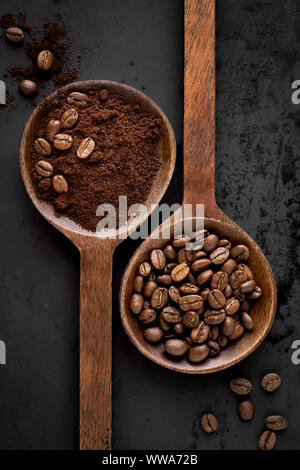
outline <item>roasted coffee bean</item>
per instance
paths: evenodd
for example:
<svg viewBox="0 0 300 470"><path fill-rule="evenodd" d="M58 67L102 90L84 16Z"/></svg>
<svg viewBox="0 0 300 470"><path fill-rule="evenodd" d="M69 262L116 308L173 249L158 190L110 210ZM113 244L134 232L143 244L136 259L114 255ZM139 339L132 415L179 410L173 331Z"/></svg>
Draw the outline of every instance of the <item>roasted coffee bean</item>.
<svg viewBox="0 0 300 470"><path fill-rule="evenodd" d="M225 310L227 315L233 315L238 311L240 306L240 302L236 299L232 297L226 301L224 308Z"/></svg>
<svg viewBox="0 0 300 470"><path fill-rule="evenodd" d="M201 258L194 261L191 266L192 271L197 272L206 270L211 264L211 260L207 258Z"/></svg>
<svg viewBox="0 0 300 470"><path fill-rule="evenodd" d="M220 268L220 270L224 272L229 275L233 273L233 271L237 268L237 264L236 261L230 258L226 261L225 262Z"/></svg>
<svg viewBox="0 0 300 470"><path fill-rule="evenodd" d="M240 270L244 271L246 275L248 280L253 280L253 274L249 267L245 264L243 263L241 263L237 265L237 269Z"/></svg>
<svg viewBox="0 0 300 470"><path fill-rule="evenodd" d="M232 334L227 337L232 341L237 339L244 334L244 328L241 323L235 323L235 325L234 330Z"/></svg>
<svg viewBox="0 0 300 470"><path fill-rule="evenodd" d="M197 327L196 327L192 330L190 335L193 342L198 343L202 343L206 341L208 337L210 331L210 327L203 321L201 320L198 325Z"/></svg>
<svg viewBox="0 0 300 470"><path fill-rule="evenodd" d="M39 188L44 192L48 191L50 188L52 184L52 182L51 178L43 178L39 183Z"/></svg>
<svg viewBox="0 0 300 470"><path fill-rule="evenodd" d="M67 193L68 191L68 183L64 177L65 176L59 175L55 175L53 178L52 183L54 188L57 193Z"/></svg>
<svg viewBox="0 0 300 470"><path fill-rule="evenodd" d="M204 301L206 301L208 298L209 292L210 294L210 289L208 288L203 289L200 293L200 294Z"/></svg>
<svg viewBox="0 0 300 470"><path fill-rule="evenodd" d="M227 285L223 292L226 299L230 298L232 295L232 289L230 285L228 283Z"/></svg>
<svg viewBox="0 0 300 470"><path fill-rule="evenodd" d="M217 325L221 323L225 320L226 316L225 310L222 309L218 310L206 310L203 317L206 324L211 325Z"/></svg>
<svg viewBox="0 0 300 470"><path fill-rule="evenodd" d="M225 336L223 335L222 334L218 340L218 344L221 346L219 347L223 349L227 346L228 342L228 338Z"/></svg>
<svg viewBox="0 0 300 470"><path fill-rule="evenodd" d="M178 288L176 286L172 285L169 289L169 296L172 301L176 303L179 303L180 297L180 292Z"/></svg>
<svg viewBox="0 0 300 470"><path fill-rule="evenodd" d="M177 266L177 263L168 263L165 268L164 271L164 273L169 274L171 274L172 270Z"/></svg>
<svg viewBox="0 0 300 470"><path fill-rule="evenodd" d="M279 431L284 430L288 428L288 422L286 418L280 415L272 415L267 417L266 416L264 423L266 428L272 431Z"/></svg>
<svg viewBox="0 0 300 470"><path fill-rule="evenodd" d="M275 446L277 438L275 433L271 431L264 431L261 436L260 436L258 445L260 450L272 450Z"/></svg>
<svg viewBox="0 0 300 470"><path fill-rule="evenodd" d="M161 270L165 268L166 264L166 259L165 255L163 251L159 249L153 249L150 255L150 259L153 266L155 270Z"/></svg>
<svg viewBox="0 0 300 470"><path fill-rule="evenodd" d="M51 146L47 140L43 138L37 138L34 143L34 145L35 151L41 155L48 156L51 154Z"/></svg>
<svg viewBox="0 0 300 470"><path fill-rule="evenodd" d="M211 325L209 335L209 339L213 341L216 341L218 339L219 335L219 327L216 325Z"/></svg>
<svg viewBox="0 0 300 470"><path fill-rule="evenodd" d="M185 263L188 264L188 260L186 255L186 251L185 248L183 248L179 250L177 259L179 264L181 263Z"/></svg>
<svg viewBox="0 0 300 470"><path fill-rule="evenodd" d="M141 323L146 325L154 322L156 319L157 314L156 313L153 309L149 308L146 308L141 312L139 316L139 320Z"/></svg>
<svg viewBox="0 0 300 470"><path fill-rule="evenodd" d="M229 280L229 282L232 288L232 289L236 289L240 287L240 285L247 281L247 277L245 272L240 270L236 270L230 275Z"/></svg>
<svg viewBox="0 0 300 470"><path fill-rule="evenodd" d="M152 281L147 281L144 286L143 290L143 294L145 298L150 298L152 295L155 289L158 287L156 282Z"/></svg>
<svg viewBox="0 0 300 470"><path fill-rule="evenodd" d="M211 234L210 233L207 229L201 229L194 235L193 240L200 241L204 242L202 241Z"/></svg>
<svg viewBox="0 0 300 470"><path fill-rule="evenodd" d="M216 249L217 245L218 247L219 240L218 236L213 234L211 235L209 235L204 239L203 244L203 250L206 252L211 252Z"/></svg>
<svg viewBox="0 0 300 470"><path fill-rule="evenodd" d="M187 276L190 270L189 266L185 263L181 263L174 268L171 273L172 280L175 282L180 282L184 280Z"/></svg>
<svg viewBox="0 0 300 470"><path fill-rule="evenodd" d="M73 140L72 136L71 136L67 134L56 134L54 137L53 143L55 148L56 148L59 150L66 150L70 148L72 146Z"/></svg>
<svg viewBox="0 0 300 470"><path fill-rule="evenodd" d="M190 271L186 279L188 282L194 285L196 285L196 279L192 273L190 272L192 271Z"/></svg>
<svg viewBox="0 0 300 470"><path fill-rule="evenodd" d="M164 274L165 275L157 276L157 281L162 284L168 286L170 286L172 283L172 279L170 275Z"/></svg>
<svg viewBox="0 0 300 470"><path fill-rule="evenodd" d="M189 311L183 314L182 321L183 325L187 328L194 328L198 326L199 322L199 316L197 312L193 311Z"/></svg>
<svg viewBox="0 0 300 470"><path fill-rule="evenodd" d="M248 379L244 378L235 378L230 381L229 386L230 388L235 394L240 395L245 395L249 394L252 390L252 384Z"/></svg>
<svg viewBox="0 0 300 470"><path fill-rule="evenodd" d="M37 83L31 80L25 79L21 81L19 85L19 91L23 94L27 96L31 96L35 95L38 91L38 87Z"/></svg>
<svg viewBox="0 0 300 470"><path fill-rule="evenodd" d="M210 254L210 258L213 264L218 265L222 264L228 259L229 255L229 250L226 248L222 247L218 247Z"/></svg>
<svg viewBox="0 0 300 470"><path fill-rule="evenodd" d="M73 92L68 96L67 101L70 105L73 105L83 108L89 105L89 100L88 96L82 93L78 92Z"/></svg>
<svg viewBox="0 0 300 470"><path fill-rule="evenodd" d="M15 43L19 43L23 41L24 37L24 33L23 32L20 28L16 27L8 27L10 28L6 29L5 34L6 38L11 42Z"/></svg>
<svg viewBox="0 0 300 470"><path fill-rule="evenodd" d="M184 248L186 244L190 242L190 238L188 237L183 235L183 236L176 237L173 241L172 244L174 248L179 249Z"/></svg>
<svg viewBox="0 0 300 470"><path fill-rule="evenodd" d="M35 166L37 173L44 177L48 177L52 175L53 169L52 165L48 162L43 160L39 160Z"/></svg>
<svg viewBox="0 0 300 470"><path fill-rule="evenodd" d="M64 112L61 118L62 125L66 128L70 128L74 126L77 122L79 117L78 114L77 110L73 108L70 108Z"/></svg>
<svg viewBox="0 0 300 470"><path fill-rule="evenodd" d="M177 253L173 246L171 245L167 245L164 249L164 253L167 259L172 261L176 261L177 259Z"/></svg>
<svg viewBox="0 0 300 470"><path fill-rule="evenodd" d="M231 248L231 242L229 240L225 239L221 239L219 242L219 246L222 247L227 248L229 251Z"/></svg>
<svg viewBox="0 0 300 470"><path fill-rule="evenodd" d="M242 400L244 401L239 402L237 408L239 416L242 421L250 421L253 419L255 412L254 406L252 402L249 400Z"/></svg>
<svg viewBox="0 0 300 470"><path fill-rule="evenodd" d="M137 293L141 293L143 289L144 285L144 281L142 276L138 275L137 275L134 280L134 289Z"/></svg>
<svg viewBox="0 0 300 470"><path fill-rule="evenodd" d="M209 346L210 354L209 352L210 357L214 357L218 355L220 351L220 347L218 343L210 340L210 341L207 342L208 348Z"/></svg>
<svg viewBox="0 0 300 470"><path fill-rule="evenodd" d="M95 142L92 138L88 137L84 139L83 139L79 145L78 149L77 150L77 154L78 158L82 159L86 159L87 158L91 155L95 148Z"/></svg>
<svg viewBox="0 0 300 470"><path fill-rule="evenodd" d="M184 327L182 323L178 323L173 326L173 329L174 333L179 334L177 335L182 335L184 331Z"/></svg>
<svg viewBox="0 0 300 470"><path fill-rule="evenodd" d="M133 314L134 313L135 315L139 315L142 311L144 307L144 299L142 295L140 294L134 293L131 298L130 304L130 308Z"/></svg>
<svg viewBox="0 0 300 470"><path fill-rule="evenodd" d="M185 249L185 256L188 263L191 263L193 261L194 251L190 249Z"/></svg>
<svg viewBox="0 0 300 470"><path fill-rule="evenodd" d="M238 289L234 289L232 292L233 297L239 301L240 303L244 301L246 299L246 295L241 293L239 287Z"/></svg>
<svg viewBox="0 0 300 470"><path fill-rule="evenodd" d="M201 296L199 295L193 294L189 294L191 295L187 295L180 298L179 303L181 310L186 311L192 310L196 310L201 308L203 304L203 300Z"/></svg>
<svg viewBox="0 0 300 470"><path fill-rule="evenodd" d="M249 280L240 285L239 289L242 294L251 293L253 290L256 284L254 280Z"/></svg>
<svg viewBox="0 0 300 470"><path fill-rule="evenodd" d="M198 275L196 280L198 285L200 286L206 283L210 279L213 274L213 271L209 269L204 271L203 271Z"/></svg>
<svg viewBox="0 0 300 470"><path fill-rule="evenodd" d="M261 296L261 291L260 287L256 286L255 286L254 290L249 294L247 296L248 299L256 300L257 299Z"/></svg>
<svg viewBox="0 0 300 470"><path fill-rule="evenodd" d="M222 326L222 331L223 335L228 336L232 335L234 331L235 323L233 318L228 316L227 315Z"/></svg>
<svg viewBox="0 0 300 470"><path fill-rule="evenodd" d="M198 294L200 290L201 289L197 286L191 283L186 283L179 287L180 293L181 293L185 295L190 294Z"/></svg>
<svg viewBox="0 0 300 470"><path fill-rule="evenodd" d="M48 123L46 127L46 137L48 141L53 142L55 135L59 133L61 129L61 122L58 120L51 119Z"/></svg>
<svg viewBox="0 0 300 470"><path fill-rule="evenodd" d="M252 317L246 312L242 312L240 317L241 319L241 323L246 330L252 330L254 326Z"/></svg>
<svg viewBox="0 0 300 470"><path fill-rule="evenodd" d="M162 330L166 333L170 332L171 326L163 320L161 316L160 315L159 321L159 325Z"/></svg>
<svg viewBox="0 0 300 470"><path fill-rule="evenodd" d="M53 63L53 55L51 51L47 50L42 50L38 55L37 60L37 64L40 69L44 71L49 71Z"/></svg>
<svg viewBox="0 0 300 470"><path fill-rule="evenodd" d="M155 327L150 327L144 330L144 336L147 341L153 343L157 343L161 341L164 335L163 331L158 327L157 326Z"/></svg>
<svg viewBox="0 0 300 470"><path fill-rule="evenodd" d="M166 306L162 311L161 316L164 321L168 323L179 323L181 320L181 314L178 309L172 306Z"/></svg>
<svg viewBox="0 0 300 470"><path fill-rule="evenodd" d="M204 361L208 356L210 351L208 346L205 344L200 344L202 345L198 345L190 347L188 351L188 360L193 363L199 363Z"/></svg>
<svg viewBox="0 0 300 470"><path fill-rule="evenodd" d="M143 277L147 277L151 274L152 268L149 262L144 261L146 262L141 263L139 267L139 274Z"/></svg>
<svg viewBox="0 0 300 470"><path fill-rule="evenodd" d="M169 339L165 344L165 352L172 356L177 357L181 357L185 355L188 349L188 346L186 342L182 340L178 339Z"/></svg>
<svg viewBox="0 0 300 470"><path fill-rule="evenodd" d="M218 309L223 307L226 303L226 299L222 292L221 291L217 289L212 289L214 290L211 290L208 296L208 301L211 307L215 309Z"/></svg>
<svg viewBox="0 0 300 470"><path fill-rule="evenodd" d="M153 308L159 309L163 308L166 304L168 300L168 292L166 288L162 287L157 287L153 292L151 298L151 304Z"/></svg>
<svg viewBox="0 0 300 470"><path fill-rule="evenodd" d="M218 421L216 417L213 414L209 413L205 413L201 418L200 422L203 430L208 433L211 433L216 431L218 427Z"/></svg>
<svg viewBox="0 0 300 470"><path fill-rule="evenodd" d="M248 247L242 244L240 244L231 249L230 254L230 256L238 261L243 260L247 260L249 257L249 251Z"/></svg>
<svg viewBox="0 0 300 470"><path fill-rule="evenodd" d="M217 289L221 291L225 291L224 290L228 284L228 277L227 273L221 271L217 271L212 277L211 281L211 285L212 289Z"/></svg>
<svg viewBox="0 0 300 470"><path fill-rule="evenodd" d="M276 390L281 384L281 379L279 375L275 373L268 373L262 378L261 382L261 386L264 390L268 392L272 392Z"/></svg>
<svg viewBox="0 0 300 470"><path fill-rule="evenodd" d="M245 300L242 303L241 301L240 307L242 311L249 312L251 307L249 302Z"/></svg>

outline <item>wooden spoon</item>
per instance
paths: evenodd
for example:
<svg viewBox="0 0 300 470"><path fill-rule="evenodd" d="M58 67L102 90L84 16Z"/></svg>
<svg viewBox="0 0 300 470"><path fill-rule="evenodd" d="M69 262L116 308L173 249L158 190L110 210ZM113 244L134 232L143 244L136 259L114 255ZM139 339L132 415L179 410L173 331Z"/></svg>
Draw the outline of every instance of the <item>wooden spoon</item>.
<svg viewBox="0 0 300 470"><path fill-rule="evenodd" d="M112 321L112 264L114 248L123 240L117 239L101 239L95 233L85 230L66 217L57 217L51 205L38 199L33 186L30 174L31 169L30 158L33 142L36 137L36 133L40 126L40 119L47 104L58 95L55 91L37 107L29 119L24 130L20 146L20 166L23 180L27 191L34 205L47 220L70 239L79 248L81 259L80 301L80 449L111 449L111 377L112 343L111 333ZM159 203L168 185L173 173L176 157L176 143L172 128L168 120L160 108L150 99L140 92L126 85L114 82L97 80L73 83L62 88L64 92L80 91L85 92L92 88L105 88L124 96L126 100L137 103L144 109L155 114L161 118L163 131L158 147L161 158L161 164L160 169L153 183L153 187L145 204L147 208L148 214L141 218L133 221L131 230L136 229L147 217L151 212L151 206Z"/></svg>
<svg viewBox="0 0 300 470"><path fill-rule="evenodd" d="M149 238L144 241L132 257L123 275L120 292L120 308L122 321L128 335L137 348L148 358L163 366L180 372L201 374L219 371L239 362L255 350L265 337L270 328L274 318L276 307L276 288L273 274L265 257L251 237L225 215L218 207L215 200L215 0L185 0L185 64L184 127L184 204L205 204L205 216L204 223L207 229L219 234L223 238L229 238L234 244L243 243L250 248L250 266L255 278L263 293L261 299L254 304L251 310L254 322L254 329L223 351L217 357L211 358L200 364L191 364L185 358L175 361L165 354L163 345L156 346L149 343L144 339L142 329L130 311L129 305L133 287L133 282L137 268L141 262L149 258L151 249L164 247L168 242L162 239L157 240L159 234L167 225L171 225L171 235L175 224L179 222L181 216L176 214L165 222L155 231L153 239Z"/></svg>

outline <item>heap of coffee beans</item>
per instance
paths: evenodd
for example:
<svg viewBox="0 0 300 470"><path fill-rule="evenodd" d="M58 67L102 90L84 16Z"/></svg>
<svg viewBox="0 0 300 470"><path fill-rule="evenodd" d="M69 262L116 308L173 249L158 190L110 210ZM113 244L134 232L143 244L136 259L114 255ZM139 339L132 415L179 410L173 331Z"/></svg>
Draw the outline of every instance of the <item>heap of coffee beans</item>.
<svg viewBox="0 0 300 470"><path fill-rule="evenodd" d="M148 260L143 262L138 268L134 282L134 292L131 298L130 307L133 314L137 316L147 341L153 343L164 341L165 352L174 359L186 356L191 363L199 363L210 357L216 356L233 341L241 337L245 332L254 329L250 302L261 297L261 292L247 263L249 256L249 248L241 243L233 247L228 239L222 239L216 234L203 230L191 239L185 236L173 239L162 249L152 249ZM193 249L187 244L194 242Z"/></svg>

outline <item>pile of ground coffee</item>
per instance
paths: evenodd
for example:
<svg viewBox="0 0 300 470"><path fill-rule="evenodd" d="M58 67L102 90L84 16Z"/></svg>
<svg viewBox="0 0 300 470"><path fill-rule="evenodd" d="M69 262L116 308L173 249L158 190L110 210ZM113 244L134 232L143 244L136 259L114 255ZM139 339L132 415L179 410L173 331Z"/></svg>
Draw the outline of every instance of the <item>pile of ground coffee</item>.
<svg viewBox="0 0 300 470"><path fill-rule="evenodd" d="M157 145L162 133L161 119L154 115L145 111L137 104L128 102L121 96L106 90L92 89L87 92L88 104L85 108L68 103L69 93L59 91L57 97L49 103L42 116L36 138L46 139L46 128L49 120L61 120L64 112L75 107L78 114L78 120L72 128L63 129L58 132L71 136L73 141L69 149L59 150L51 143L51 155L40 154L32 143L32 178L39 198L53 204L58 214L64 214L84 228L94 232L100 219L96 215L96 208L103 203L113 204L117 208L119 204L119 196L128 196L128 205L144 202L151 190L154 178L160 168L160 158ZM78 158L77 151L80 143L87 138L93 139L95 146L93 151L86 159ZM53 182L54 175L62 175L67 185L67 191L60 194L56 191ZM37 170L37 163L44 161L45 168L50 164L50 175L41 176Z"/></svg>

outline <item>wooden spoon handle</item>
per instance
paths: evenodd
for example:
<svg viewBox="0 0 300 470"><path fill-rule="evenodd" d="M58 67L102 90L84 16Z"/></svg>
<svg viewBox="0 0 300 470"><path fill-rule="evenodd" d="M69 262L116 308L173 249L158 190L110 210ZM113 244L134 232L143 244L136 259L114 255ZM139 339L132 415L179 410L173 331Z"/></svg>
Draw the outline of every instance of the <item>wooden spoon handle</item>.
<svg viewBox="0 0 300 470"><path fill-rule="evenodd" d="M100 450L111 449L111 384L112 350L112 265L114 246L108 241L98 241L91 246L81 249L80 311L80 449Z"/></svg>
<svg viewBox="0 0 300 470"><path fill-rule="evenodd" d="M184 203L197 204L205 204L205 212L211 216L218 210L215 200L215 0L185 0L185 65L184 98Z"/></svg>

